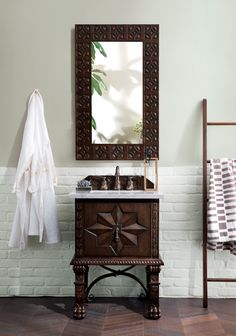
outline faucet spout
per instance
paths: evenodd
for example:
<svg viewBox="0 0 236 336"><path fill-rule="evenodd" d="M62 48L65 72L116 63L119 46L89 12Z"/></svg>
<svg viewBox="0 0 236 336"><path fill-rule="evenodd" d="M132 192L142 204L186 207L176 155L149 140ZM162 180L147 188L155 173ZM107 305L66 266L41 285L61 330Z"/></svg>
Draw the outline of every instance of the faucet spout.
<svg viewBox="0 0 236 336"><path fill-rule="evenodd" d="M120 168L121 167L117 166L116 165L115 176L119 176L120 174Z"/></svg>
<svg viewBox="0 0 236 336"><path fill-rule="evenodd" d="M120 190L120 177L119 179L120 174L120 170L119 166L116 166L115 175L115 181L114 190Z"/></svg>

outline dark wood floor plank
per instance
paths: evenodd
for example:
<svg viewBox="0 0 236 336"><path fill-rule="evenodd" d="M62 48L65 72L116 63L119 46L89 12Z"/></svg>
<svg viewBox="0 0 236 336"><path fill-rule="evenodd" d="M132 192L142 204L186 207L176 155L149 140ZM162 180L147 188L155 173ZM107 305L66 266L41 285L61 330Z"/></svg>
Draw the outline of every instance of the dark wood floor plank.
<svg viewBox="0 0 236 336"><path fill-rule="evenodd" d="M76 320L70 319L67 324L67 325L64 330L62 335L65 336L94 336L98 336L102 335L103 324L104 324L105 313L103 312L98 311L97 309L93 310L92 304L87 312L86 317L85 319L81 320Z"/></svg>
<svg viewBox="0 0 236 336"><path fill-rule="evenodd" d="M149 320L143 317L143 313L145 309L145 302L137 299L131 299L127 298L119 299L111 298L95 300L87 306L86 318L82 320L72 320L73 298L0 298L0 336L158 336L236 336L236 299L215 299L209 300L209 309L202 309L202 300L198 299L161 299L162 318L158 320Z"/></svg>

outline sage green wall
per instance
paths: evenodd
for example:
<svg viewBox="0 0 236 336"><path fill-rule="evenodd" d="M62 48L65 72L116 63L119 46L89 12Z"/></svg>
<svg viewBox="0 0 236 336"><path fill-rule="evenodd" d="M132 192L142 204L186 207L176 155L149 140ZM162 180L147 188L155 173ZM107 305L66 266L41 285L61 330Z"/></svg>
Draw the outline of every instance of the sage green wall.
<svg viewBox="0 0 236 336"><path fill-rule="evenodd" d="M34 88L38 88L44 97L46 121L50 135L56 166L94 165L92 162L75 162L74 157L74 66L73 27L77 23L160 23L160 162L162 166L197 165L201 162L201 133L200 102L203 97L208 97L211 119L236 119L236 22L235 18L236 8L236 0L98 0L0 0L0 166L16 166L20 148L26 112L27 97ZM211 134L212 141L217 140L213 154L220 156L225 155L235 155L236 130L224 132L224 137L228 141L227 152L218 134Z"/></svg>

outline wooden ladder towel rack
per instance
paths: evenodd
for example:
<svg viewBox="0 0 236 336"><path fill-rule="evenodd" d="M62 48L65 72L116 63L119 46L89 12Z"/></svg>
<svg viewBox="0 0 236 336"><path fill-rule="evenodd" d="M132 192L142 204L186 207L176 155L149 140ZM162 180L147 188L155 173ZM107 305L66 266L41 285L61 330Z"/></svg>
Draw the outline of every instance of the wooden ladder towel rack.
<svg viewBox="0 0 236 336"><path fill-rule="evenodd" d="M236 282L236 278L208 278L207 256L208 258L207 251L207 204L208 200L207 195L207 165L210 161L207 158L207 126L236 126L236 122L207 122L207 99L203 99L202 104L203 119L202 117L203 125L203 181L203 307L206 308L208 307L208 282Z"/></svg>

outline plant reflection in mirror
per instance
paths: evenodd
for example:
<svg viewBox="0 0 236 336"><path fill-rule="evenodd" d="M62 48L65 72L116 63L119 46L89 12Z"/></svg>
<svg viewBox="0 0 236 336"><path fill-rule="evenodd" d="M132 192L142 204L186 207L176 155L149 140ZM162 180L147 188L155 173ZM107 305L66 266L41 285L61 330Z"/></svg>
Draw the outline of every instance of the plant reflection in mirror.
<svg viewBox="0 0 236 336"><path fill-rule="evenodd" d="M140 140L141 141L143 137L143 123L141 119L140 121L139 121L136 123L134 128L133 131L139 136Z"/></svg>
<svg viewBox="0 0 236 336"><path fill-rule="evenodd" d="M91 61L92 65L91 78L91 84L92 96L95 92L101 96L102 96L103 92L107 91L107 87L104 81L103 76L105 77L106 73L103 71L99 69L94 68L96 56L96 52L99 51L104 57L108 57L101 43L99 42L91 42ZM92 117L92 128L97 131L97 127L96 122L93 116Z"/></svg>

